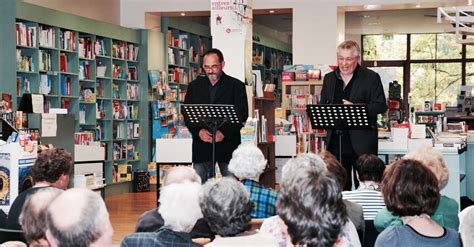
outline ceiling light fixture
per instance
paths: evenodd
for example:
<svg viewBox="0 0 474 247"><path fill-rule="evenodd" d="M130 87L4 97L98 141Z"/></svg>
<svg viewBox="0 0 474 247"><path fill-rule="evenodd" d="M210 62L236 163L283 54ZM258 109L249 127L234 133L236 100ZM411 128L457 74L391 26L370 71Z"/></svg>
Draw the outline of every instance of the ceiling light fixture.
<svg viewBox="0 0 474 247"><path fill-rule="evenodd" d="M422 6L419 4L418 4L414 7L419 8Z"/></svg>
<svg viewBox="0 0 474 247"><path fill-rule="evenodd" d="M183 12L179 14L182 16L185 16L187 14Z"/></svg>
<svg viewBox="0 0 474 247"><path fill-rule="evenodd" d="M276 12L273 10L269 10L270 11L268 12L272 14Z"/></svg>
<svg viewBox="0 0 474 247"><path fill-rule="evenodd" d="M364 5L364 8L368 10L372 10L380 7L380 5L368 4L369 5Z"/></svg>

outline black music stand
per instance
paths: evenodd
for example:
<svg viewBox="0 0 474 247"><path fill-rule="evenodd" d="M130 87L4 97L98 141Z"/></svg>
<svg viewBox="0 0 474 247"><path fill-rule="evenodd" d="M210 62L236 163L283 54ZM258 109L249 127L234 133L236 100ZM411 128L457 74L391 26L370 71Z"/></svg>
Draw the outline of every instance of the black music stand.
<svg viewBox="0 0 474 247"><path fill-rule="evenodd" d="M212 177L216 176L215 175L214 167L215 165L215 137L217 130L225 124L236 125L241 125L240 119L234 106L234 105L205 104L204 104L181 104L181 113L183 114L187 127L205 128L209 130L212 135L212 158L213 172Z"/></svg>
<svg viewBox="0 0 474 247"><path fill-rule="evenodd" d="M342 142L342 130L367 129L371 128L368 117L367 104L319 104L317 105L308 105L306 110L311 122L312 129L327 129L335 130L339 138L339 160L342 164Z"/></svg>

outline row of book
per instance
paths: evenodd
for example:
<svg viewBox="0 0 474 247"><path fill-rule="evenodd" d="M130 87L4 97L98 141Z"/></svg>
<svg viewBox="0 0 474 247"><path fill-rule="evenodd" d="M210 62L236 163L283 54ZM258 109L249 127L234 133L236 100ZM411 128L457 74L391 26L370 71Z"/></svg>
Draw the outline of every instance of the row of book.
<svg viewBox="0 0 474 247"><path fill-rule="evenodd" d="M187 84L189 81L188 72L187 74L187 69L183 68L179 68L175 67L176 68L169 68L169 80L170 82L181 83Z"/></svg>
<svg viewBox="0 0 474 247"><path fill-rule="evenodd" d="M177 112L176 108L169 101L165 100L156 100L151 102L150 103L151 111L151 115L153 119L158 119L169 116L170 115L175 115Z"/></svg>
<svg viewBox="0 0 474 247"><path fill-rule="evenodd" d="M68 64L69 59L70 59L68 54L64 53L60 53L60 71L63 72L71 72L69 68L69 62Z"/></svg>
<svg viewBox="0 0 474 247"><path fill-rule="evenodd" d="M113 103L113 110L114 108L113 115L113 119L118 119L116 120L123 119L138 119L139 107L137 104L124 102L125 101L120 101L114 100Z"/></svg>
<svg viewBox="0 0 474 247"><path fill-rule="evenodd" d="M66 31L60 30L60 48L64 50L72 51L76 51L76 42L77 36L76 32L70 31Z"/></svg>
<svg viewBox="0 0 474 247"><path fill-rule="evenodd" d="M113 65L112 63L112 67L113 77L115 79L128 79L128 75L127 71L124 70L124 65L119 65L114 63Z"/></svg>
<svg viewBox="0 0 474 247"><path fill-rule="evenodd" d="M105 85L107 83L103 80L97 80L96 83L96 96L99 97L105 97Z"/></svg>
<svg viewBox="0 0 474 247"><path fill-rule="evenodd" d="M23 94L24 93L30 93L31 91L31 83L27 76L17 76L17 96L19 96Z"/></svg>
<svg viewBox="0 0 474 247"><path fill-rule="evenodd" d="M168 45L174 47L178 47L182 49L188 49L188 45L189 35L187 34L179 34L176 38L173 34L173 32L172 30L168 30L167 37L168 35Z"/></svg>
<svg viewBox="0 0 474 247"><path fill-rule="evenodd" d="M289 115L288 117L288 121L289 121L292 123L297 134L307 133L311 131L311 127L310 123L309 118L305 112L301 112L303 113L294 113Z"/></svg>
<svg viewBox="0 0 474 247"><path fill-rule="evenodd" d="M134 81L138 80L137 69L135 66L129 66L128 69L128 80L132 80Z"/></svg>
<svg viewBox="0 0 474 247"><path fill-rule="evenodd" d="M112 56L115 58L121 59L125 59L126 47L126 46L125 42L114 42L112 45Z"/></svg>
<svg viewBox="0 0 474 247"><path fill-rule="evenodd" d="M96 46L93 44L97 41L93 41L91 37L80 37L78 40L79 43L78 48L78 53L80 58L92 59L95 58L95 51L93 50Z"/></svg>
<svg viewBox="0 0 474 247"><path fill-rule="evenodd" d="M287 95L286 106L287 109L306 109L307 104L317 104L318 102L318 95L304 94L302 95Z"/></svg>
<svg viewBox="0 0 474 247"><path fill-rule="evenodd" d="M55 48L55 42L56 32L55 28L47 26L41 26L43 25L39 26L39 45L42 47L46 47Z"/></svg>
<svg viewBox="0 0 474 247"><path fill-rule="evenodd" d="M46 74L40 74L40 78L39 93L42 94L48 95L51 93L52 89L53 80L53 76Z"/></svg>
<svg viewBox="0 0 474 247"><path fill-rule="evenodd" d="M42 71L51 71L53 70L52 65L51 52L48 50L39 50L39 70Z"/></svg>
<svg viewBox="0 0 474 247"><path fill-rule="evenodd" d="M72 84L72 77L68 75L61 74L60 79L60 83L61 95L64 96L71 96L73 95ZM76 92L77 94L77 91Z"/></svg>
<svg viewBox="0 0 474 247"><path fill-rule="evenodd" d="M116 160L125 160L123 159L130 160L138 160L139 158L139 153L136 148L134 142L128 141L129 142L122 141L124 142L114 142L113 145L113 159Z"/></svg>
<svg viewBox="0 0 474 247"><path fill-rule="evenodd" d="M127 99L130 100L138 100L140 95L139 89L139 85L137 84L127 83Z"/></svg>
<svg viewBox="0 0 474 247"><path fill-rule="evenodd" d="M90 65L89 61L80 61L79 64L79 79L82 80L91 80Z"/></svg>
<svg viewBox="0 0 474 247"><path fill-rule="evenodd" d="M298 138L297 153L305 153L310 152L315 153L319 153L325 150L326 149L325 138L316 134L301 134L303 135L298 135Z"/></svg>
<svg viewBox="0 0 474 247"><path fill-rule="evenodd" d="M100 127L96 127L94 131L91 130L87 131L83 131L77 132L73 135L75 135L75 144L78 145L90 145L94 142L100 141L102 136L102 130Z"/></svg>
<svg viewBox="0 0 474 247"><path fill-rule="evenodd" d="M29 56L22 55L22 50L18 49L16 51L16 68L18 71L33 72L34 70L32 58L33 57Z"/></svg>
<svg viewBox="0 0 474 247"><path fill-rule="evenodd" d="M36 47L36 43L37 31L36 27L32 26L27 26L26 24L19 22L18 21L15 25L16 31L16 44L21 46Z"/></svg>

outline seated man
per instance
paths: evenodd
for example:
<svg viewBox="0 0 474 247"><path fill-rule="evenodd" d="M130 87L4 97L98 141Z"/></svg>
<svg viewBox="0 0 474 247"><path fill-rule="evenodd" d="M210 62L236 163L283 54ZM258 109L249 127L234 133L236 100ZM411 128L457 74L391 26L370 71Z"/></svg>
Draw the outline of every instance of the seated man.
<svg viewBox="0 0 474 247"><path fill-rule="evenodd" d="M199 176L194 169L184 166L179 166L169 170L163 181L163 187L167 186L171 184L187 182L193 182L201 184L201 180ZM135 232L153 232L160 229L164 225L164 221L162 217L159 212L159 208L155 208L142 214L139 219L136 226ZM196 223L194 227L190 233L192 238L206 238L213 239L214 235L209 228L205 220L201 218Z"/></svg>
<svg viewBox="0 0 474 247"><path fill-rule="evenodd" d="M251 214L252 218L267 218L276 214L276 208L275 206L278 194L275 190L265 187L259 183L259 178L265 169L267 163L262 152L258 147L251 143L243 143L232 153L232 159L230 160L228 170L233 174L241 181L249 192L251 201L255 203Z"/></svg>
<svg viewBox="0 0 474 247"><path fill-rule="evenodd" d="M141 232L132 234L125 237L120 246L200 246L192 241L190 233L198 219L202 218L201 209L199 205L199 193L202 186L198 183L193 183L188 181L183 183L173 183L162 188L159 201L160 205L158 210L164 220L164 226L155 232Z"/></svg>
<svg viewBox="0 0 474 247"><path fill-rule="evenodd" d="M204 184L200 197L200 204L204 218L213 232L217 234L215 240L205 246L278 246L276 239L271 235L267 233L262 233L254 231L246 232L250 225L251 215L250 215L253 205L252 201L250 201L249 194L243 185L232 178L227 177L217 180L210 180Z"/></svg>
<svg viewBox="0 0 474 247"><path fill-rule="evenodd" d="M49 244L46 239L45 235L47 227L46 216L48 207L52 201L60 195L64 191L54 187L48 187L38 191L27 198L22 210L19 218L25 238L30 246L48 246Z"/></svg>
<svg viewBox="0 0 474 247"><path fill-rule="evenodd" d="M62 246L102 246L106 247L112 245L112 239L113 231L108 212L104 202L100 195L88 189L73 188L64 192L55 199L49 206L46 217L47 221L47 226L46 237L51 247Z"/></svg>
<svg viewBox="0 0 474 247"><path fill-rule="evenodd" d="M35 183L33 187L19 194L14 201L9 211L6 228L11 229L21 230L21 227L19 223L19 216L27 197L39 190L51 186L56 187L64 190L67 189L69 182L69 178L73 164L73 159L71 154L61 149L51 149L49 150L45 150L39 153L35 162L31 169L32 176Z"/></svg>

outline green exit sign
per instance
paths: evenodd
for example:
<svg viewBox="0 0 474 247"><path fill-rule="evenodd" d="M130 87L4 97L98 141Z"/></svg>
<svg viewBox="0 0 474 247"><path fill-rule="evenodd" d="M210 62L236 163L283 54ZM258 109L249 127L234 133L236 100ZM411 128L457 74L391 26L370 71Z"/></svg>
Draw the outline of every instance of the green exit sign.
<svg viewBox="0 0 474 247"><path fill-rule="evenodd" d="M383 40L393 40L394 37L393 34L384 34L383 36Z"/></svg>

